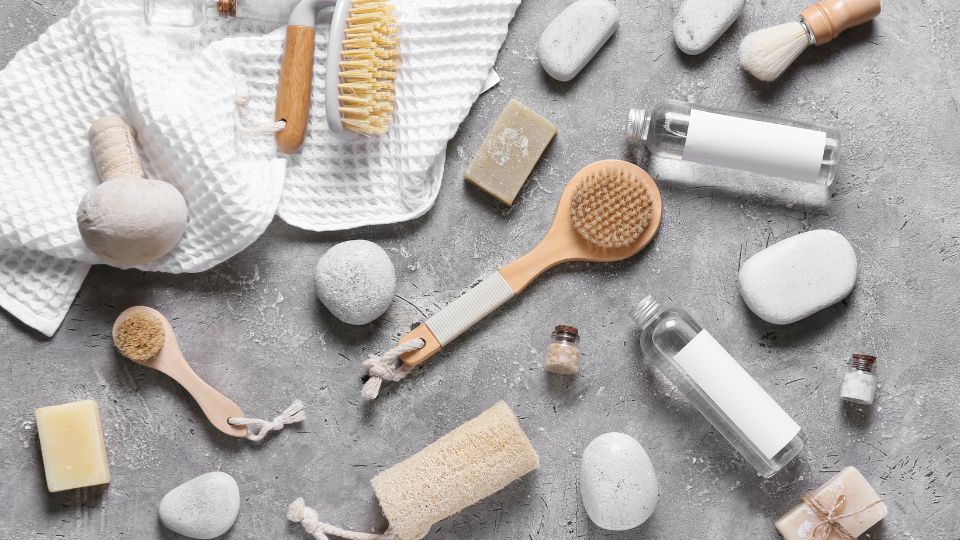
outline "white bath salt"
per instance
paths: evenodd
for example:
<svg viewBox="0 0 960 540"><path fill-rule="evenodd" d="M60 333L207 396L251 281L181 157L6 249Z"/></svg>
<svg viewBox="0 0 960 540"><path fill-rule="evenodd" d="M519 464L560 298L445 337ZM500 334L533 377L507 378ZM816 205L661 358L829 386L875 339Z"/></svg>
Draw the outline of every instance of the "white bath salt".
<svg viewBox="0 0 960 540"><path fill-rule="evenodd" d="M851 402L869 405L874 402L876 384L874 374L860 371L853 371L846 374L843 379L841 390L841 397L846 400Z"/></svg>

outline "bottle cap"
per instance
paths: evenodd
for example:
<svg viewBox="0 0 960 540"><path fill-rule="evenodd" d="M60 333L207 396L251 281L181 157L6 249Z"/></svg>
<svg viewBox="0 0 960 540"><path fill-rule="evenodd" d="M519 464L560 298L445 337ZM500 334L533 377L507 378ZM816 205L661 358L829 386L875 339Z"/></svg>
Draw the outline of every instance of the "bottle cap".
<svg viewBox="0 0 960 540"><path fill-rule="evenodd" d="M557 333L566 333L571 334L575 336L578 335L578 330L576 327L565 325L556 325L554 332Z"/></svg>

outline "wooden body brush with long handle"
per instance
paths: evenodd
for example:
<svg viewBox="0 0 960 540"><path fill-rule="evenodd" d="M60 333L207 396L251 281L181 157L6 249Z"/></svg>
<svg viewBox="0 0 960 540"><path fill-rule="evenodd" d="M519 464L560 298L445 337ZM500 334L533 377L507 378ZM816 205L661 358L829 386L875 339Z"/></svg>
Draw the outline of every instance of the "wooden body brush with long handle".
<svg viewBox="0 0 960 540"><path fill-rule="evenodd" d="M606 160L591 164L579 171L567 185L562 194L553 223L543 240L527 254L497 270L399 340L400 346L412 342L424 344L400 355L401 365L394 367L385 363L391 359L384 357L375 357L365 363L371 376L364 387L363 395L367 400L376 397L383 377L399 380L413 367L423 363L439 350L505 302L523 291L531 281L546 270L561 263L576 261L601 262L618 261L633 256L648 245L658 230L662 213L662 203L659 191L651 177L635 164L616 160Z"/></svg>
<svg viewBox="0 0 960 540"><path fill-rule="evenodd" d="M298 152L304 143L310 110L313 75L316 18L321 10L333 7L327 53L325 83L325 107L328 126L333 133L342 138L350 138L357 134L376 135L386 133L392 117L398 52L397 27L392 4L382 0L301 0L294 8L289 19L280 71L275 114L275 120L285 122L284 128L274 135L280 152L289 154Z"/></svg>
<svg viewBox="0 0 960 540"><path fill-rule="evenodd" d="M779 77L809 45L819 46L830 42L846 29L863 24L878 16L881 10L880 0L824 0L808 7L801 12L799 21L791 22L753 32L744 38L739 51L740 63L743 68L757 78L764 81L773 81Z"/></svg>

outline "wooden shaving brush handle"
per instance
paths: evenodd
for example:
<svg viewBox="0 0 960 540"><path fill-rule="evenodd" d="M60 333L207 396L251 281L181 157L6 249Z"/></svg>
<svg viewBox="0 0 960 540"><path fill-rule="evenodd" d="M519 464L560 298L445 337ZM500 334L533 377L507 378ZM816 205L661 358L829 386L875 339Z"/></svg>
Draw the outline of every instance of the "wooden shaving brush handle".
<svg viewBox="0 0 960 540"><path fill-rule="evenodd" d="M145 178L133 128L118 116L106 116L95 121L91 126L88 132L88 137L92 152L94 162L101 180L105 182L114 178L133 176L139 178Z"/></svg>
<svg viewBox="0 0 960 540"><path fill-rule="evenodd" d="M285 127L274 135L278 149L285 154L297 153L304 143L309 116L312 86L315 40L315 27L289 25L286 31L286 39L281 63L275 113L275 121L285 121Z"/></svg>
<svg viewBox="0 0 960 540"><path fill-rule="evenodd" d="M814 37L816 46L822 45L831 41L846 29L863 24L873 19L880 14L881 10L880 0L826 0L807 7L801 13L801 17Z"/></svg>

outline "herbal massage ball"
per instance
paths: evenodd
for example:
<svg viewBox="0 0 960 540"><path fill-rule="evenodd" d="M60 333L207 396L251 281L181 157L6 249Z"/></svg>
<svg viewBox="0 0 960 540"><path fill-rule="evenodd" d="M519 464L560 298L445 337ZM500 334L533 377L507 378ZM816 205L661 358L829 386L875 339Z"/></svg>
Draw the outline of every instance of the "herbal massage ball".
<svg viewBox="0 0 960 540"><path fill-rule="evenodd" d="M351 240L335 245L324 254L318 262L315 275L317 296L331 313L345 323L356 325L366 324L380 317L391 306L396 288L396 278L393 264L386 252L376 244L365 240Z"/></svg>
<svg viewBox="0 0 960 540"><path fill-rule="evenodd" d="M89 249L109 262L123 266L140 265L159 259L175 246L184 233L188 218L185 200L177 188L167 182L145 179L133 130L119 116L103 117L94 122L89 131L91 148L102 183L84 194L77 211L77 224L81 237Z"/></svg>

